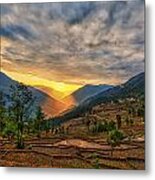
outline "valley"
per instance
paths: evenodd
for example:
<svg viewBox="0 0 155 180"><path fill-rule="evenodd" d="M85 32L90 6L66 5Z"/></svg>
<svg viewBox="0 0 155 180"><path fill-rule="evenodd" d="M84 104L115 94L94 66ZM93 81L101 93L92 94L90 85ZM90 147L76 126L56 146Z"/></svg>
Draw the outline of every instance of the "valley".
<svg viewBox="0 0 155 180"><path fill-rule="evenodd" d="M0 26L0 126L0 166L5 167L61 168L102 169L131 170L145 170L145 129L148 119L145 119L145 64L146 60L145 51L145 24L146 14L145 1L141 0L129 1L131 0L119 1L115 0L111 1L59 2L25 3L4 3L0 4L0 15L1 19Z"/></svg>
<svg viewBox="0 0 155 180"><path fill-rule="evenodd" d="M71 109L52 118L48 118L41 122L42 129L38 136L36 132L34 133L32 128L27 129L25 126L24 135L24 149L20 149L15 146L17 141L16 136L8 137L0 135L0 166L33 167L76 168L116 169L138 169L140 170L145 169L145 132L144 103L144 74L141 74L136 76L120 87L116 87L97 93L93 96L89 97L78 106ZM56 103L51 106L55 107ZM49 100L47 104L51 104ZM129 90L127 95L127 89ZM49 105L48 109L51 109Z"/></svg>

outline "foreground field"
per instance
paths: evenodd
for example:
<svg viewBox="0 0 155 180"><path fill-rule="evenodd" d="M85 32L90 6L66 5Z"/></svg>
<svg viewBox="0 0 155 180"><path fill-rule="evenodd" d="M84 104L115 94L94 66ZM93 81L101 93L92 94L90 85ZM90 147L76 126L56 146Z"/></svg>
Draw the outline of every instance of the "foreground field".
<svg viewBox="0 0 155 180"><path fill-rule="evenodd" d="M25 143L26 145L25 150L20 150L15 148L15 144L9 141L4 139L0 141L0 165L2 166L38 167L46 167L69 168L95 168L100 169L98 168L111 169L144 169L144 139L140 138L134 139L130 142L124 140L119 146L115 148L113 152L113 156L111 156L111 148L104 139L99 136L91 136L88 138L75 137L65 136L56 135L52 137L43 137L39 139L35 138L27 139Z"/></svg>
<svg viewBox="0 0 155 180"><path fill-rule="evenodd" d="M80 168L113 169L137 169L141 170L145 169L145 155L144 124L139 117L135 117L133 125L127 125L123 119L122 122L121 131L123 131L126 136L121 142L120 144L112 149L109 143L107 143L107 132L94 133L90 132L88 128L84 122L86 117L82 117L77 119L73 119L67 122L62 126L68 126L68 133L61 132L54 134L50 131L47 133L43 131L40 138L28 136L25 140L25 147L23 150L17 149L14 141L10 141L7 139L0 139L0 166L40 167L68 168ZM102 111L104 108L104 117L114 119L117 112L120 107L113 106L107 107L109 106L103 107L102 105ZM99 122L103 120L102 115L99 106L94 116L101 116L96 120ZM124 117L126 116L126 111L121 110L121 116Z"/></svg>
<svg viewBox="0 0 155 180"><path fill-rule="evenodd" d="M102 139L97 138L84 140L80 139L60 138L55 137L51 138L27 140L26 143L26 149L22 150L16 149L14 148L14 144L10 144L10 142L1 139L0 160L0 165L3 166L40 167L51 167L72 168L86 168L123 169L144 169L144 141L140 140L136 140L130 143L124 142L118 147L114 149L113 157L111 157L111 147L106 144Z"/></svg>

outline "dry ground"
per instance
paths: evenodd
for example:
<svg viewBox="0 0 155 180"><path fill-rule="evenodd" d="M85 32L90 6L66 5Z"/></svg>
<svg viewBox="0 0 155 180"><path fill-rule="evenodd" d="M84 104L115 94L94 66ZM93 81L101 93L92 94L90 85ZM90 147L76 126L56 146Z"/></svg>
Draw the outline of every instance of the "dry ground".
<svg viewBox="0 0 155 180"><path fill-rule="evenodd" d="M134 125L127 126L124 121L121 129L127 136L131 136L130 140L126 138L122 142L119 146L115 147L112 157L111 155L111 147L107 143L106 139L107 133L104 132L95 134L91 133L83 122L83 117L75 119L65 123L65 125L71 125L68 134L60 134L54 135L49 132L46 136L43 131L41 139L34 137L30 137L25 140L25 149L21 150L17 149L13 141L12 143L6 139L0 139L0 166L11 166L34 167L50 167L73 168L91 168L114 169L137 169L141 170L145 169L145 155L144 124L139 117L134 117ZM120 107L110 105L104 106L96 107L98 111L96 109L95 115L99 116L98 121L100 121L104 118L109 119L115 119L115 115L119 112L120 114ZM121 114L124 118L127 114L125 107L121 109Z"/></svg>

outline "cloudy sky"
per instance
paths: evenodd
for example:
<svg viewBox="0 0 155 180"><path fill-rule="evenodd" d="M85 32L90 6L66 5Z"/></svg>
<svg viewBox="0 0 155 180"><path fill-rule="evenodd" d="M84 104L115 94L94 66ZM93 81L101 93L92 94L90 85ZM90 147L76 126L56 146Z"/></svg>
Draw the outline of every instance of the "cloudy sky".
<svg viewBox="0 0 155 180"><path fill-rule="evenodd" d="M66 3L22 4L9 4L1 5L1 27L0 31L1 41L1 52L2 70L13 78L31 85L41 85L51 87L61 91L71 91L85 84L118 84L139 73L144 71L144 0L133 0L135 1L95 2L80 2Z"/></svg>

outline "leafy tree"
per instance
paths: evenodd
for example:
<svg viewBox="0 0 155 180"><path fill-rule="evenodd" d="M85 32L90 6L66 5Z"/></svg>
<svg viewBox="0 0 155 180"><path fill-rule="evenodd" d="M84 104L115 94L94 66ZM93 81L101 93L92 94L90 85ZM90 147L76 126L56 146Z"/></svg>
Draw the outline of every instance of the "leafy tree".
<svg viewBox="0 0 155 180"><path fill-rule="evenodd" d="M9 140L13 140L12 139L16 134L17 136L17 123L16 125L13 121L7 120L6 125L4 128L2 133L5 138L6 136Z"/></svg>
<svg viewBox="0 0 155 180"><path fill-rule="evenodd" d="M105 129L104 123L100 122L98 122L92 126L91 129L92 133L99 133L104 131Z"/></svg>
<svg viewBox="0 0 155 180"><path fill-rule="evenodd" d="M112 120L108 122L105 120L103 121L105 122L97 122L91 129L91 130L93 133L108 132L116 129L116 125L114 121L112 121Z"/></svg>
<svg viewBox="0 0 155 180"><path fill-rule="evenodd" d="M116 129L116 123L112 120L108 122L110 123L107 124L107 131L111 131Z"/></svg>
<svg viewBox="0 0 155 180"><path fill-rule="evenodd" d="M121 141L123 140L124 136L122 132L118 130L112 130L114 131L110 131L107 139L107 143L111 146L111 156L113 156L114 147L115 147L119 145L120 145Z"/></svg>
<svg viewBox="0 0 155 180"><path fill-rule="evenodd" d="M21 83L20 83L15 86L11 86L10 91L11 92L10 95L11 104L9 108L11 118L17 123L17 147L20 148L24 148L24 140L23 136L24 128L24 122L29 120L29 119L31 116L30 110L32 105L33 105L34 100L32 94L32 92L28 89L29 88Z"/></svg>
<svg viewBox="0 0 155 180"><path fill-rule="evenodd" d="M44 128L46 132L46 137L49 132L50 132L51 126L48 120L46 120L44 127Z"/></svg>
<svg viewBox="0 0 155 180"><path fill-rule="evenodd" d="M36 113L35 127L37 131L37 136L40 137L41 131L41 125L42 123L45 119L45 114L43 112L41 107L39 106Z"/></svg>

